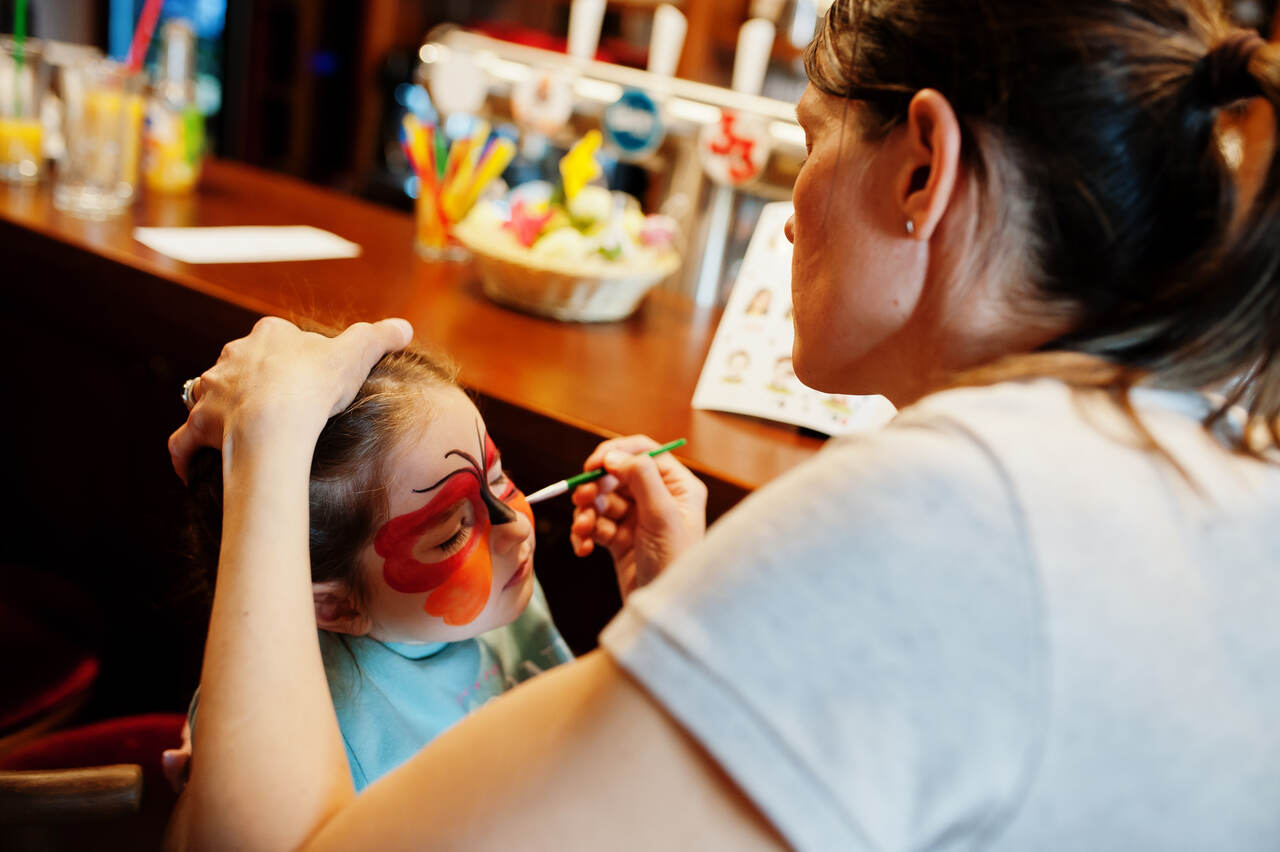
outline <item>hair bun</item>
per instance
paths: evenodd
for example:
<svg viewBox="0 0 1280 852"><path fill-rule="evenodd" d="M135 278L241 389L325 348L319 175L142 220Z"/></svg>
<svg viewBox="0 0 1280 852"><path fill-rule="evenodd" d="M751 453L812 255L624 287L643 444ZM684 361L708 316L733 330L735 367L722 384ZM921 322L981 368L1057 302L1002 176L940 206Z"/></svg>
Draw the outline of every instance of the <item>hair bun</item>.
<svg viewBox="0 0 1280 852"><path fill-rule="evenodd" d="M1249 71L1248 66L1256 50L1267 43L1258 33L1252 30L1236 30L1221 40L1198 62L1196 75L1207 102L1214 106L1223 106L1239 100L1260 95L1261 89L1257 80Z"/></svg>

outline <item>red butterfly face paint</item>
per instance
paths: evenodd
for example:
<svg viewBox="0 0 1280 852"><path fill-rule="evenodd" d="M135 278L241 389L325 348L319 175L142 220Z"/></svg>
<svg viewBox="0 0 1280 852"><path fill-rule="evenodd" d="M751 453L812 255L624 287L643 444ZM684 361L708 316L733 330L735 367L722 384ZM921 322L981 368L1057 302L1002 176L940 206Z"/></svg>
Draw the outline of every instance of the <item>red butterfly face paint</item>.
<svg viewBox="0 0 1280 852"><path fill-rule="evenodd" d="M431 486L411 489L413 494L432 493L427 504L391 518L375 535L373 549L383 559L381 575L388 588L405 595L427 594L420 610L452 627L464 627L475 623L491 600L522 581L532 554L532 511L514 484L502 473L497 449L476 423L471 441L484 463L464 449L450 449L436 457L453 468ZM503 576L494 578L496 557L501 557ZM515 616L522 610L528 596L521 596Z"/></svg>
<svg viewBox="0 0 1280 852"><path fill-rule="evenodd" d="M432 500L417 511L394 518L385 524L375 537L374 550L386 560L383 569L385 580L394 590L407 593L430 591L440 586L471 556L488 526L476 481L468 469L461 469L446 482ZM458 513L462 500L471 504L471 522L484 521L484 530L474 530L482 535L470 534L456 552L437 559L429 559L430 553L415 554L415 546L423 544L423 537ZM446 537L440 544L428 545L424 550L436 550L449 541Z"/></svg>

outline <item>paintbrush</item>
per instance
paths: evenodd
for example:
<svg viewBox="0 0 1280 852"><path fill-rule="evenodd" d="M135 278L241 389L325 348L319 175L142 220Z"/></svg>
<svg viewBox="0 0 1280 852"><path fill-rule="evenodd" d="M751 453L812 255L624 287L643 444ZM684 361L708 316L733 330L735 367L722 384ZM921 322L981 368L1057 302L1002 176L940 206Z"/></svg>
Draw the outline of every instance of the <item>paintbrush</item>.
<svg viewBox="0 0 1280 852"><path fill-rule="evenodd" d="M581 484L599 479L606 475L607 471L603 468L597 468L557 482L527 496L527 503L534 504L566 493L571 489ZM686 439L680 438L644 453L652 457L683 446L687 443Z"/></svg>

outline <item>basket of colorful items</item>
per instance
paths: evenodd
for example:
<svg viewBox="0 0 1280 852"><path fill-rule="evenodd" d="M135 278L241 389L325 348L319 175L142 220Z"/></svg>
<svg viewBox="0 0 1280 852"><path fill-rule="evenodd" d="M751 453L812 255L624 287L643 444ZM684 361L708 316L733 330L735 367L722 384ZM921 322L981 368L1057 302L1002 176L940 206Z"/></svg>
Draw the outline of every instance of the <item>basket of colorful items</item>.
<svg viewBox="0 0 1280 852"><path fill-rule="evenodd" d="M454 236L471 254L485 294L499 303L536 314L566 321L595 322L623 319L635 311L648 291L679 268L680 259L676 244L676 223L666 215L644 215L636 198L592 183L602 175L594 156L602 141L598 131L591 131L560 161L561 185L538 180L518 186L501 199L478 202L454 229Z"/></svg>

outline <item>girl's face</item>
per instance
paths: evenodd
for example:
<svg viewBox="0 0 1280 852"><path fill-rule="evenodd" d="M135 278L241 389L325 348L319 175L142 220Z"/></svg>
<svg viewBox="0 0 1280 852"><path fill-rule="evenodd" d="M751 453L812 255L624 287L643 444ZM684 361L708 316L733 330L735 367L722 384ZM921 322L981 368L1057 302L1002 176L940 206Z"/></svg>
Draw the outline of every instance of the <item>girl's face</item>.
<svg viewBox="0 0 1280 852"><path fill-rule="evenodd" d="M385 641L424 643L462 640L510 623L523 611L532 596L534 536L532 511L522 494L504 473L497 449L488 437L481 416L466 395L456 388L428 390L433 413L425 431L404 441L389 461L388 521L379 528L364 555L367 614L371 637Z"/></svg>

